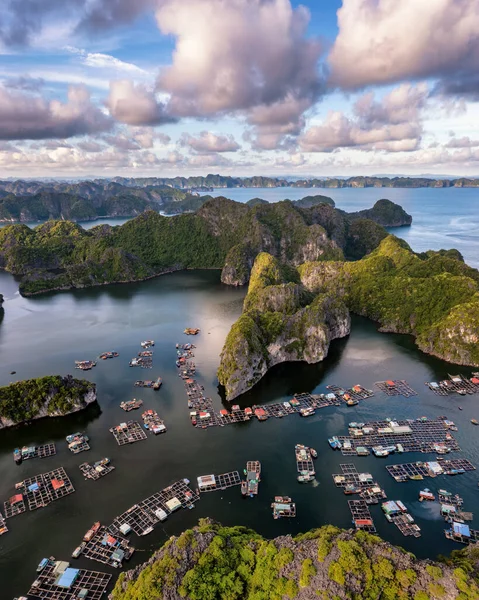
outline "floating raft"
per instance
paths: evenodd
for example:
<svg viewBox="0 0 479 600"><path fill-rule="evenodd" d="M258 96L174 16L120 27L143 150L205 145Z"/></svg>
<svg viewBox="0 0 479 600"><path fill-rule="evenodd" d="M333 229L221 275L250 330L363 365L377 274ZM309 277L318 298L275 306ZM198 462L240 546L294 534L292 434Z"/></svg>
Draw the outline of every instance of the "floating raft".
<svg viewBox="0 0 479 600"><path fill-rule="evenodd" d="M26 512L26 507L23 493L19 493L13 496L8 500L4 502L4 510L6 518L11 518L20 514Z"/></svg>
<svg viewBox="0 0 479 600"><path fill-rule="evenodd" d="M35 458L45 458L56 455L56 448L55 443L49 443L44 445L27 447L27 446L22 447L20 451L21 453L21 461L23 461Z"/></svg>
<svg viewBox="0 0 479 600"><path fill-rule="evenodd" d="M87 558L117 568L121 568L123 560L128 560L134 552L134 548L129 543L127 539L117 534L113 535L109 533L106 527L102 526L96 531L91 540L87 541L81 553Z"/></svg>
<svg viewBox="0 0 479 600"><path fill-rule="evenodd" d="M361 428L350 428L348 436L337 436L342 446L341 451L344 456L357 455L357 448L364 448L369 449L380 446L386 447L391 446L400 447L401 452L416 452L431 453L438 452L442 447L451 451L459 451L460 447L457 441L450 432L455 430L454 423L444 418L434 419L400 420L376 421L363 423Z"/></svg>
<svg viewBox="0 0 479 600"><path fill-rule="evenodd" d="M160 388L162 384L162 379L163 378L159 377L155 380L138 380L133 384L137 387L146 388L150 388L156 390L160 389Z"/></svg>
<svg viewBox="0 0 479 600"><path fill-rule="evenodd" d="M395 515L391 517L392 521L403 535L407 537L407 536L420 537L421 535L420 528L414 521L413 517L408 513L403 514Z"/></svg>
<svg viewBox="0 0 479 600"><path fill-rule="evenodd" d="M195 502L199 500L199 493L194 492L190 489L188 480L180 480L133 506L121 515L115 518L111 527L112 531L121 531L121 527L126 525L139 536L146 535L152 531L154 526L159 522L163 520L171 513L180 508L193 508Z"/></svg>
<svg viewBox="0 0 479 600"><path fill-rule="evenodd" d="M440 459L434 461L410 463L391 465L386 466L388 473L398 482L404 482L410 480L419 480L425 477L435 477L439 475L454 475L461 474L467 471L475 470L475 466L467 459L462 458L458 459L448 459L450 460Z"/></svg>
<svg viewBox="0 0 479 600"><path fill-rule="evenodd" d="M376 533L376 529L367 503L363 500L349 500L348 503L353 519L352 520L356 528L365 531L372 533Z"/></svg>
<svg viewBox="0 0 479 600"><path fill-rule="evenodd" d="M468 525L463 523L459 523L454 521L450 530L445 530L445 534L446 538L459 543L467 544L472 544L479 541L479 531L471 529Z"/></svg>
<svg viewBox="0 0 479 600"><path fill-rule="evenodd" d="M2 514L0 512L0 536L8 532L8 528L6 524L6 521Z"/></svg>
<svg viewBox="0 0 479 600"><path fill-rule="evenodd" d="M150 409L142 413L142 418L144 422L144 428L155 435L166 432L167 430L163 420L159 416L156 411Z"/></svg>
<svg viewBox="0 0 479 600"><path fill-rule="evenodd" d="M362 489L359 495L367 504L378 504L380 500L387 498L386 492L378 485L373 485L373 486Z"/></svg>
<svg viewBox="0 0 479 600"><path fill-rule="evenodd" d="M410 397L417 396L417 392L409 386L407 382L403 380L386 380L388 381L376 382L375 384L378 388L389 396L403 396L407 398Z"/></svg>
<svg viewBox="0 0 479 600"><path fill-rule="evenodd" d="M140 357L135 357L130 360L129 366L131 367L152 368L153 362L152 358L148 356L138 356Z"/></svg>
<svg viewBox="0 0 479 600"><path fill-rule="evenodd" d="M248 461L246 465L244 472L246 479L241 482L241 492L243 496L249 495L251 497L257 495L259 490L259 486L261 470L261 465L260 461Z"/></svg>
<svg viewBox="0 0 479 600"><path fill-rule="evenodd" d="M446 396L450 394L457 393L462 395L479 393L479 379L476 375L469 379L461 375L454 375L448 374L449 379L446 379L439 382L425 382L429 389L436 394L442 396Z"/></svg>
<svg viewBox="0 0 479 600"><path fill-rule="evenodd" d="M128 421L110 429L111 432L120 446L133 443L147 439L147 434L138 422L134 421Z"/></svg>
<svg viewBox="0 0 479 600"><path fill-rule="evenodd" d="M71 600L79 598L85 598L88 600L100 600L106 591L111 578L110 574L80 569L71 569L68 562L57 561L50 559L46 559L46 565L37 576L30 589L27 595L36 598L51 600ZM86 597L83 590L87 591Z"/></svg>
<svg viewBox="0 0 479 600"><path fill-rule="evenodd" d="M315 474L315 470L312 457L310 448L303 445L298 444L295 446L295 450L296 464L298 473L302 473L307 472L313 475Z"/></svg>
<svg viewBox="0 0 479 600"><path fill-rule="evenodd" d="M34 510L45 507L52 502L73 493L75 490L71 481L63 468L61 467L50 472L26 479L22 483L21 491L26 498L29 510Z"/></svg>
<svg viewBox="0 0 479 600"><path fill-rule="evenodd" d="M87 463L82 463L79 467L85 478L86 479L97 480L103 477L112 472L116 468L112 465L111 465L108 459L103 459L91 465Z"/></svg>
<svg viewBox="0 0 479 600"><path fill-rule="evenodd" d="M273 503L270 505L273 510L273 518L277 519L285 517L292 518L296 516L296 506L290 497L284 496L276 496Z"/></svg>
<svg viewBox="0 0 479 600"><path fill-rule="evenodd" d="M206 492L224 490L230 487L241 485L241 479L238 471L231 472L218 475L208 475L197 477L198 486L199 492Z"/></svg>
<svg viewBox="0 0 479 600"><path fill-rule="evenodd" d="M351 463L346 464L340 464L340 466L342 473L332 475L336 487L345 488L349 486L354 486L360 488L368 488L377 485L370 473L359 473L355 465Z"/></svg>
<svg viewBox="0 0 479 600"><path fill-rule="evenodd" d="M363 387L359 385L356 385L351 388L347 389L334 385L329 385L325 387L333 392L339 400L345 401L349 398L358 401L370 398L374 396L374 392Z"/></svg>
<svg viewBox="0 0 479 600"><path fill-rule="evenodd" d="M120 403L120 407L126 412L130 412L132 410L138 409L143 405L143 401L139 399L132 399L132 400Z"/></svg>

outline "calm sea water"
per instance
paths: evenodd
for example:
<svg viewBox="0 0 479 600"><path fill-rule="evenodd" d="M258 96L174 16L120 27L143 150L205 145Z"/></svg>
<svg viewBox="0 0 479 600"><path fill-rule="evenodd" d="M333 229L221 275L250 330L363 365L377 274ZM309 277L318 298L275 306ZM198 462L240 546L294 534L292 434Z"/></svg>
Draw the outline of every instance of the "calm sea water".
<svg viewBox="0 0 479 600"><path fill-rule="evenodd" d="M464 496L466 510L477 508L477 471L457 477L398 484L386 473L385 464L425 459L424 455L408 454L381 459L344 457L330 450L326 438L346 432L348 421L447 415L457 423L462 454L479 467L479 430L468 421L479 414L476 396L438 398L423 385L425 381L436 380L451 372L470 372L419 353L409 336L379 334L372 322L354 317L351 336L333 343L327 360L317 365L295 364L279 365L239 401L242 406L289 399L296 392L323 392L332 383L348 387L358 383L373 389L375 381L391 378L406 379L420 394L413 398L387 398L380 393L356 407L334 407L321 410L306 420L298 416L198 430L189 423L186 395L175 366L175 343L189 340L182 333L185 326L201 327L201 334L194 339L199 379L219 410L223 402L217 388L216 374L221 348L230 326L240 314L245 291L221 285L218 271L191 271L164 276L147 282L51 294L29 299L21 298L14 277L0 271L0 290L5 296L5 314L0 326L0 385L40 375L73 373L74 359L92 359L104 350L118 350L120 357L100 364L84 376L98 385L98 404L79 414L59 419L48 419L0 432L0 501L12 496L15 482L64 465L77 492L40 510L8 519L9 532L0 538L0 576L2 600L25 593L35 577L35 568L42 557L52 555L66 560L96 519L108 524L130 506L184 476L195 482L198 475L244 469L246 460L259 459L264 470L258 498L243 500L238 488L203 495L194 510L177 512L145 538L132 538L137 551L129 565L142 562L171 535L195 524L200 516L210 516L226 524L241 524L253 527L266 536L295 533L328 523L347 528L352 524L346 497L333 484L331 474L339 471L339 463L354 462L360 470L369 471L384 486L389 498L405 501L424 533L420 539L405 538L384 518L378 505L370 509L380 535L424 558L448 552L457 546L445 539L438 504L418 503L418 491L426 486L435 491L443 486ZM108 428L126 419L118 404L133 397L142 398L146 408L155 408L166 422L168 433L130 446L118 447ZM294 448L297 442L315 447L319 453L315 485L297 484ZM19 467L14 464L11 450L18 445L42 443L55 440L58 452L55 457L28 461ZM90 462L109 456L117 469L100 481L84 481L77 466L85 460ZM289 494L297 502L297 519L273 521L270 504L276 494ZM141 340L150 338L156 339L153 370L129 369L128 360L137 354ZM68 452L64 436L81 429L91 437L91 451L75 456ZM132 385L136 379L160 376L165 381L160 391L140 390ZM109 570L103 565L81 558L74 564L96 570ZM128 418L141 418L135 411ZM472 525L479 528L477 517Z"/></svg>

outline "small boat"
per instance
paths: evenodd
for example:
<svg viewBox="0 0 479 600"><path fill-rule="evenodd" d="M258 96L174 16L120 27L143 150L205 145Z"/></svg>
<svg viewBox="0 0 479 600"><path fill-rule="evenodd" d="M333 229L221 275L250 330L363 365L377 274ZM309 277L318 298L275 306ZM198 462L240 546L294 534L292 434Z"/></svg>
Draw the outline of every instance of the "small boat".
<svg viewBox="0 0 479 600"><path fill-rule="evenodd" d="M423 475L417 474L415 475L411 475L410 474L409 479L415 481L420 481L424 479Z"/></svg>
<svg viewBox="0 0 479 600"><path fill-rule="evenodd" d="M91 541L99 529L101 525L100 522L95 522L91 528L86 532L83 538L85 542Z"/></svg>
<svg viewBox="0 0 479 600"><path fill-rule="evenodd" d="M334 436L333 437L328 439L328 442L331 447L334 450L343 448L342 447L342 445L338 438L339 437Z"/></svg>
<svg viewBox="0 0 479 600"><path fill-rule="evenodd" d="M22 460L22 454L20 450L21 449L15 448L14 453L13 451L14 460L16 464L21 464Z"/></svg>
<svg viewBox="0 0 479 600"><path fill-rule="evenodd" d="M457 468L459 469L450 469L450 470L445 472L445 474L452 476L454 476L460 474L464 474L465 472L466 471L462 468Z"/></svg>
<svg viewBox="0 0 479 600"><path fill-rule="evenodd" d="M346 400L346 405L350 407L355 406L359 404L359 401L355 399L349 398L351 399Z"/></svg>
<svg viewBox="0 0 479 600"><path fill-rule="evenodd" d="M357 494L361 492L361 487L353 485L346 485L343 491L345 495L348 495Z"/></svg>
<svg viewBox="0 0 479 600"><path fill-rule="evenodd" d="M304 483L309 482L313 480L314 479L314 475L313 475L308 472L298 475L297 479L299 481L297 482Z"/></svg>
<svg viewBox="0 0 479 600"><path fill-rule="evenodd" d="M43 558L40 562L37 567L36 572L39 573L49 564L49 560L47 558Z"/></svg>
<svg viewBox="0 0 479 600"><path fill-rule="evenodd" d="M317 452L314 448L310 448L310 453L312 457L312 458L316 459L318 457L318 453Z"/></svg>
<svg viewBox="0 0 479 600"><path fill-rule="evenodd" d="M10 374L12 375L16 374L16 371L11 371Z"/></svg>
<svg viewBox="0 0 479 600"><path fill-rule="evenodd" d="M443 489L439 489L438 492L438 494L445 497L448 497L452 496L452 493L448 491Z"/></svg>
<svg viewBox="0 0 479 600"><path fill-rule="evenodd" d="M471 419L471 422L472 424L477 426L478 424L479 426L479 422L475 419Z"/></svg>
<svg viewBox="0 0 479 600"><path fill-rule="evenodd" d="M310 407L305 407L307 408L301 408L299 412L302 417L306 417L311 416L315 414L315 412L314 408Z"/></svg>
<svg viewBox="0 0 479 600"><path fill-rule="evenodd" d="M421 501L421 502L425 500L430 501L435 501L435 495L427 488L425 488L425 489L419 492L419 501Z"/></svg>
<svg viewBox="0 0 479 600"><path fill-rule="evenodd" d="M460 406L457 408L462 411L464 409L462 408L464 407Z"/></svg>
<svg viewBox="0 0 479 600"><path fill-rule="evenodd" d="M198 328L185 328L184 333L187 335L197 335L200 331L200 329Z"/></svg>
<svg viewBox="0 0 479 600"><path fill-rule="evenodd" d="M76 548L75 549L72 553L72 558L78 558L81 554L82 553L85 546L86 545L84 541L81 545Z"/></svg>
<svg viewBox="0 0 479 600"><path fill-rule="evenodd" d="M141 347L146 349L155 345L155 344L154 340L145 340L140 343Z"/></svg>

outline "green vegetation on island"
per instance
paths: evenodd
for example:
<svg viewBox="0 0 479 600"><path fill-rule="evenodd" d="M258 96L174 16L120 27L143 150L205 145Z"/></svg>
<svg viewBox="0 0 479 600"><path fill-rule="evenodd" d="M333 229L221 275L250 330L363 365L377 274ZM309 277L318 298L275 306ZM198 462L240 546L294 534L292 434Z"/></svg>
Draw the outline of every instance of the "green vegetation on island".
<svg viewBox="0 0 479 600"><path fill-rule="evenodd" d="M147 211L121 226L100 225L87 230L69 221L48 221L32 229L22 224L10 225L0 229L0 267L21 277L20 290L25 296L52 290L141 280L164 273L187 268L224 268L222 278L223 283L238 285L247 283L251 267L257 254L264 250L293 265L321 259L340 260L351 250L353 258L359 258L374 248L385 231L368 219L351 219L320 196L316 201L308 200L309 209L288 201L250 206L223 198L209 198L197 212L168 217L161 216L157 211ZM406 221L410 217L400 207ZM371 236L371 230L378 232Z"/></svg>
<svg viewBox="0 0 479 600"><path fill-rule="evenodd" d="M0 388L0 428L14 425L35 419L50 416L62 416L82 409L96 400L96 385L88 381L75 379L70 376L65 377L57 376L47 376L39 378L21 381Z"/></svg>
<svg viewBox="0 0 479 600"><path fill-rule="evenodd" d="M479 272L465 264L457 251L414 253L405 241L390 235L383 238L375 250L360 260L352 262L324 260L304 263L296 268L282 264L268 253L259 254L254 264L242 315L228 334L221 356L218 379L225 388L227 398L232 399L252 387L275 363L296 360L318 362L326 356L330 340L349 334L349 311L369 318L379 323L381 331L412 334L420 350L456 364L479 366Z"/></svg>
<svg viewBox="0 0 479 600"><path fill-rule="evenodd" d="M383 541L378 537L362 532L345 531L329 525L294 537L284 536L268 540L246 527L224 527L207 519L200 519L199 526L184 532L178 537L173 537L144 565L120 575L112 594L112 600L274 600L319 598L325 600L437 600L445 598L452 600L472 600L479 597L478 576L478 550L471 547L453 555L443 563L417 559L411 554Z"/></svg>

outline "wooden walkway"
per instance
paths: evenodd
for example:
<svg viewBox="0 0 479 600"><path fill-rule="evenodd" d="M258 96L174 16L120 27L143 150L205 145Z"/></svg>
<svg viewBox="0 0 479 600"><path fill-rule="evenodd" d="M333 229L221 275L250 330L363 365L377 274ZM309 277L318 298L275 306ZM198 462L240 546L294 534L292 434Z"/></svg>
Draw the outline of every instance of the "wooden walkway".
<svg viewBox="0 0 479 600"><path fill-rule="evenodd" d="M438 475L453 475L452 470L461 469L465 471L470 471L475 470L474 465L467 459L461 458L459 459L447 459L443 460L429 461L441 467L441 471L436 472L431 469L431 465L426 462L421 462L390 465L386 466L388 473L398 482L404 482L413 479L420 479L426 477L434 477Z"/></svg>
<svg viewBox="0 0 479 600"><path fill-rule="evenodd" d="M349 508L353 518L353 522L356 528L371 533L375 533L376 529L367 503L363 500L349 500L348 502Z"/></svg>
<svg viewBox="0 0 479 600"><path fill-rule="evenodd" d="M128 421L128 422L112 428L110 430L118 444L120 446L133 443L147 439L147 434L138 422L134 421Z"/></svg>
<svg viewBox="0 0 479 600"><path fill-rule="evenodd" d="M409 386L409 384L404 380L393 380L389 383L388 381L376 382L375 384L378 388L389 396L403 396L407 398L417 396L417 392ZM390 385L391 382L394 385Z"/></svg>
<svg viewBox="0 0 479 600"><path fill-rule="evenodd" d="M80 597L79 595L82 590L87 590L87 594L86 598L89 600L100 600L107 589L109 583L112 576L109 574L80 569L78 574L71 586L66 587L54 585L58 575L54 572L55 562L50 559L48 564L37 576L28 593L29 596L43 600L73 600Z"/></svg>

